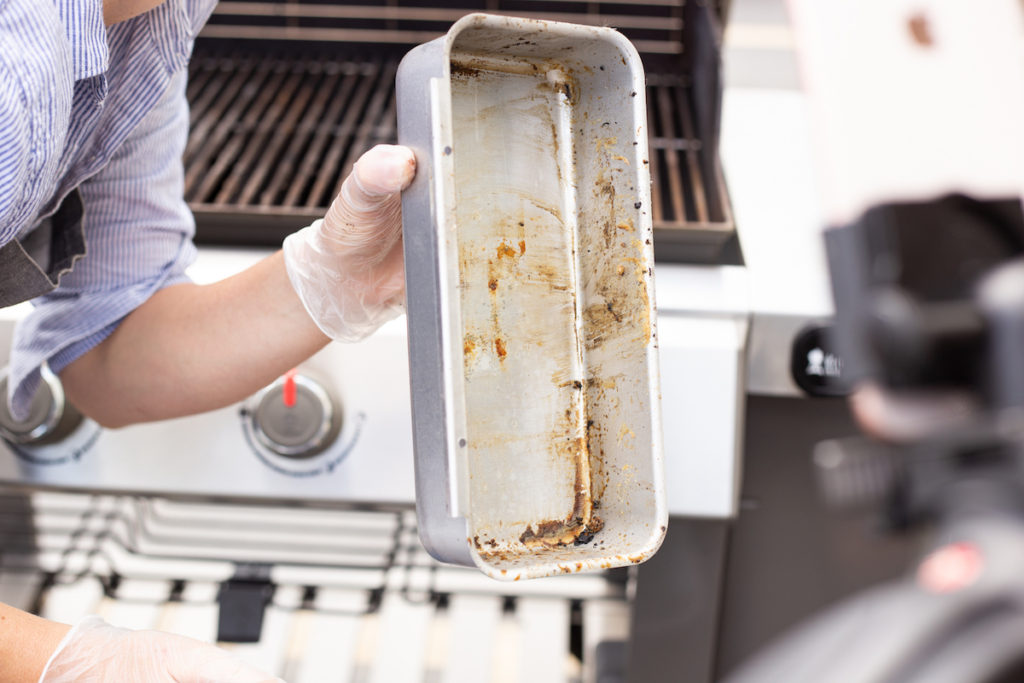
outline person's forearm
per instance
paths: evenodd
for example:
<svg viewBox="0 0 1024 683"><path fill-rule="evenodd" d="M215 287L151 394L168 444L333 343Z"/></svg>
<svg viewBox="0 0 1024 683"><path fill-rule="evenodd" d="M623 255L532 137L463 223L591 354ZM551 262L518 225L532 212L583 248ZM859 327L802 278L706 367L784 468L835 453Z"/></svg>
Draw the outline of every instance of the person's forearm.
<svg viewBox="0 0 1024 683"><path fill-rule="evenodd" d="M68 625L52 622L0 603L0 683L35 683L39 678L49 658L69 629Z"/></svg>
<svg viewBox="0 0 1024 683"><path fill-rule="evenodd" d="M128 316L111 336L60 373L69 398L84 414L109 427L192 414L229 405L255 392L326 345L329 340L310 319L289 281L280 251L243 272L213 285L176 285L161 290Z"/></svg>

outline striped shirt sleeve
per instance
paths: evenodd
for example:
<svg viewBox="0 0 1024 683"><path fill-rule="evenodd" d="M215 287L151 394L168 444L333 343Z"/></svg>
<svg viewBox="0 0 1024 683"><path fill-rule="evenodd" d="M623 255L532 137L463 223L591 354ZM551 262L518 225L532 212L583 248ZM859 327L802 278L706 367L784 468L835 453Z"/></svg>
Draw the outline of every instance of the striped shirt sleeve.
<svg viewBox="0 0 1024 683"><path fill-rule="evenodd" d="M113 155L103 170L80 186L85 210L83 226L88 253L61 281L56 291L33 302L36 308L17 326L11 358L12 407L16 413L26 407L39 381L39 366L46 361L56 373L107 338L124 318L161 288L188 281L184 271L194 259L194 221L183 197L183 169L181 160L188 129L188 110L185 95L186 72L182 69L174 77L161 99Z"/></svg>
<svg viewBox="0 0 1024 683"><path fill-rule="evenodd" d="M20 229L33 218L35 207L29 198L47 184L48 176L54 172L57 161L48 151L63 142L62 131L68 127L72 99L71 56L55 9L50 3L29 3L0 0L0 245L17 237Z"/></svg>
<svg viewBox="0 0 1024 683"><path fill-rule="evenodd" d="M0 244L4 244L16 237L18 226L12 214L17 210L21 194L30 177L29 160L30 156L29 119L17 82L7 69L0 67Z"/></svg>

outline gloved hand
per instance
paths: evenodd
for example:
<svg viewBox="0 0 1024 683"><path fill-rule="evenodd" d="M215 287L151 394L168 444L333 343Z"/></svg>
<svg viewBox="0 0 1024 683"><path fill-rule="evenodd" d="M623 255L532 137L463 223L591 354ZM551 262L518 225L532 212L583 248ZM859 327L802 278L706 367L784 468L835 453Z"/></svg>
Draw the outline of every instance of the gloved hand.
<svg viewBox="0 0 1024 683"><path fill-rule="evenodd" d="M117 681L147 683L284 683L281 680L247 665L227 652L211 645L185 637L156 631L134 631L111 626L94 615L82 620L69 631L51 656L38 683L101 683Z"/></svg>
<svg viewBox="0 0 1024 683"><path fill-rule="evenodd" d="M325 217L286 238L283 248L286 267L291 282L311 317L326 335L337 341L358 341L401 312L404 300L404 266L402 249L400 192L410 183L415 172L415 159L410 149L401 146L379 145L362 155L347 178Z"/></svg>

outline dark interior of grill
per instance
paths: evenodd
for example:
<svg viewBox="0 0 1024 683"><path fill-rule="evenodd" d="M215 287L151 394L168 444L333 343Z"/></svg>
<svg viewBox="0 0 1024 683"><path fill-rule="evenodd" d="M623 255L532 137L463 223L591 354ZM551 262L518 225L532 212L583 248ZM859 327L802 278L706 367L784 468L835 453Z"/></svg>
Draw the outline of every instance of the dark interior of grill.
<svg viewBox="0 0 1024 683"><path fill-rule="evenodd" d="M442 35L453 22L468 12L481 11L616 27L634 42L642 56L646 70L656 258L661 261L700 263L737 263L741 258L717 154L720 94L721 7L695 0L622 1L615 3L525 0L478 0L429 5L425 0L391 0L355 5L313 0L287 2L222 0L196 43L190 69L191 130L184 157L186 171L185 196L195 215L199 243L277 247L286 235L323 215L358 156L374 144L396 141L394 78L400 57L415 45Z"/></svg>

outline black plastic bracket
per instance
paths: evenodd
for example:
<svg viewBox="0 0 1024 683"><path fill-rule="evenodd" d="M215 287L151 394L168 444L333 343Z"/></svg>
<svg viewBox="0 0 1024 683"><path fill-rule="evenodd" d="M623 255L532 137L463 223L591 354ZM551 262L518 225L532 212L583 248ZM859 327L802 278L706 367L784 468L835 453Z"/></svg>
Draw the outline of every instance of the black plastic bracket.
<svg viewBox="0 0 1024 683"><path fill-rule="evenodd" d="M273 595L274 586L270 580L270 564L241 564L236 566L235 575L222 584L218 595L219 611L217 641L222 642L247 643L259 642L265 610Z"/></svg>

